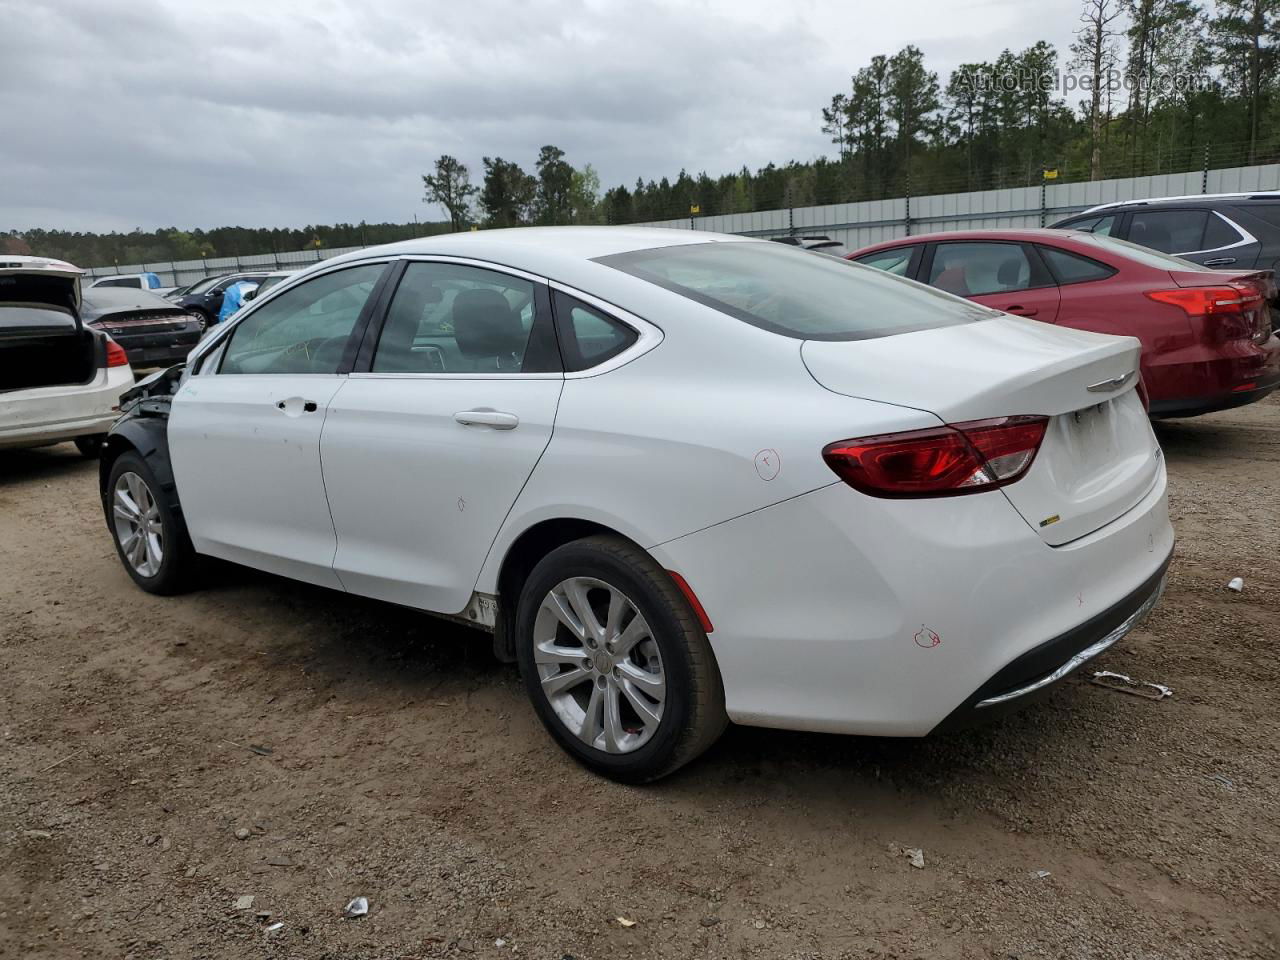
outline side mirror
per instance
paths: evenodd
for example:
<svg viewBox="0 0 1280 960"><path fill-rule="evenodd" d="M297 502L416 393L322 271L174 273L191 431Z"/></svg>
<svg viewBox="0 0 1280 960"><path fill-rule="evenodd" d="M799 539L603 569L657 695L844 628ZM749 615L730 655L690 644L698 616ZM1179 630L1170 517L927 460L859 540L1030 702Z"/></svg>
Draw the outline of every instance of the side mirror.
<svg viewBox="0 0 1280 960"><path fill-rule="evenodd" d="M252 300L256 297L257 290L256 288L250 290L245 293L243 298L246 302Z"/></svg>

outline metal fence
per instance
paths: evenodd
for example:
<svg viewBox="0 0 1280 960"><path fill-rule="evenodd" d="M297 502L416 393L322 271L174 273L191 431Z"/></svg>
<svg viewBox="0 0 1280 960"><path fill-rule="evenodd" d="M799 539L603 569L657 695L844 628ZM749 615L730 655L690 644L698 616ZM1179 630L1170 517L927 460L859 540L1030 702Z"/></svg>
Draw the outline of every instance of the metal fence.
<svg viewBox="0 0 1280 960"><path fill-rule="evenodd" d="M1046 226L1060 218L1105 202L1209 193L1249 192L1280 189L1280 163L1271 164L1107 180L1026 187L888 199L647 222L641 226L671 227L758 236L821 234L840 241L851 249L902 236L941 230ZM146 272L157 272L166 286L179 286L214 274L267 269L292 269L360 249L356 247L90 268L89 277Z"/></svg>
<svg viewBox="0 0 1280 960"><path fill-rule="evenodd" d="M889 199L648 222L644 226L682 228L767 237L789 235L821 234L842 242L851 249L907 235L937 231L988 228L1044 227L1063 217L1107 202L1193 194L1247 192L1280 189L1280 164L1263 165L1119 179L1027 187Z"/></svg>

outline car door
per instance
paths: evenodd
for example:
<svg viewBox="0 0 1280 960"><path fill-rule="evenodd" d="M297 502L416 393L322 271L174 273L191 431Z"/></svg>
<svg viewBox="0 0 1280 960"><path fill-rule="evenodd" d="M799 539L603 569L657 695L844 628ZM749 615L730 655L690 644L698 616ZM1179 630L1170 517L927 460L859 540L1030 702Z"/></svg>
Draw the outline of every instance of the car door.
<svg viewBox="0 0 1280 960"><path fill-rule="evenodd" d="M199 372L187 378L173 399L168 429L171 460L186 523L197 551L320 585L342 588L331 567L336 541L320 469L320 432L331 402L346 381L364 325L372 313L376 286L387 268L386 261L334 268L318 275L242 316L220 346L201 363Z"/></svg>
<svg viewBox="0 0 1280 960"><path fill-rule="evenodd" d="M564 380L545 283L515 270L442 258L404 261L382 323L370 328L356 370L331 405L321 440L325 487L338 543L333 569L349 591L440 613L460 613L466 608L488 551L510 509L549 442Z"/></svg>
<svg viewBox="0 0 1280 960"><path fill-rule="evenodd" d="M922 269L922 276L930 285L1006 312L1051 323L1057 319L1060 297L1056 283L1030 245L1014 241L980 241L959 240L933 243L926 255L927 262Z"/></svg>

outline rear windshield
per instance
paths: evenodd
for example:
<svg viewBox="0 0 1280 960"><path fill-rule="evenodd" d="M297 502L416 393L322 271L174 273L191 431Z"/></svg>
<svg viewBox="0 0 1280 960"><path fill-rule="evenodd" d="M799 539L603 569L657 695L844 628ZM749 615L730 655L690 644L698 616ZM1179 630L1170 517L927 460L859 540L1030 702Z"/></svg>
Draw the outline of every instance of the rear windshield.
<svg viewBox="0 0 1280 960"><path fill-rule="evenodd" d="M989 319L994 314L990 309L884 272L831 257L820 256L780 243L743 241L684 244L607 256L596 261L657 285L757 327L797 339L843 341L875 338Z"/></svg>
<svg viewBox="0 0 1280 960"><path fill-rule="evenodd" d="M1080 234L1077 239L1088 242L1093 242L1102 248L1157 269L1183 271L1218 272L1192 261L1113 237L1096 234Z"/></svg>
<svg viewBox="0 0 1280 960"><path fill-rule="evenodd" d="M41 305L6 304L0 302L0 342L7 338L37 335L73 333L77 331L75 316L70 309Z"/></svg>

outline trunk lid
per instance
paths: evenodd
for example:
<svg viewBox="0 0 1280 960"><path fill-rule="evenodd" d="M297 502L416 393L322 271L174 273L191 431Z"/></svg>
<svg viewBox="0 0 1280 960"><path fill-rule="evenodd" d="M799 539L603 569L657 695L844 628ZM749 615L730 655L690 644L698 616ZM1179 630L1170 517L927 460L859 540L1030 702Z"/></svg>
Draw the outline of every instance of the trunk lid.
<svg viewBox="0 0 1280 960"><path fill-rule="evenodd" d="M81 270L67 263L35 257L0 255L0 391L5 392L38 387L89 382L95 375L98 361L96 336L84 329L79 313Z"/></svg>
<svg viewBox="0 0 1280 960"><path fill-rule="evenodd" d="M1269 269L1240 271L1227 269L1206 271L1170 271L1170 277L1177 286L1187 288L1231 285L1241 285L1255 289L1262 299L1258 306L1243 304L1244 319L1241 327L1256 342L1261 343L1267 340L1273 330L1280 330L1280 292L1277 287L1274 271Z"/></svg>
<svg viewBox="0 0 1280 960"><path fill-rule="evenodd" d="M862 341L805 341L801 355L816 382L836 393L925 410L952 424L1013 415L1043 415L1051 418L1043 442L1027 474L1001 491L1046 544L1060 545L1086 535L1128 511L1151 489L1160 474L1161 454L1137 391L1140 341L1059 327L1010 316L1000 316L980 322Z"/></svg>

